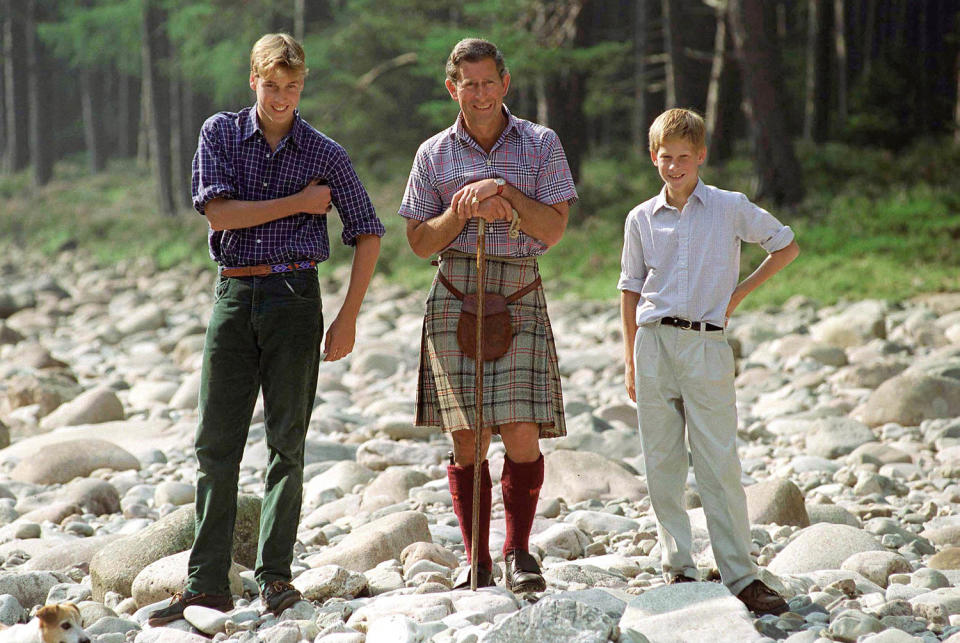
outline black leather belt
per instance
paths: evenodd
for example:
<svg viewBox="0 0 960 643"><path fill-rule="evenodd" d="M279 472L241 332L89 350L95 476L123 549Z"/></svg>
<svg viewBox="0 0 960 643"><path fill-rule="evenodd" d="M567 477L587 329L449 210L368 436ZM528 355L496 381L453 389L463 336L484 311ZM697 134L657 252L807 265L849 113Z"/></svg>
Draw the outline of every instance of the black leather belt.
<svg viewBox="0 0 960 643"><path fill-rule="evenodd" d="M722 327L706 322L693 322L688 320L672 317L665 317L660 320L660 324L674 326L684 330L688 330L701 331L701 326L707 331L723 331Z"/></svg>

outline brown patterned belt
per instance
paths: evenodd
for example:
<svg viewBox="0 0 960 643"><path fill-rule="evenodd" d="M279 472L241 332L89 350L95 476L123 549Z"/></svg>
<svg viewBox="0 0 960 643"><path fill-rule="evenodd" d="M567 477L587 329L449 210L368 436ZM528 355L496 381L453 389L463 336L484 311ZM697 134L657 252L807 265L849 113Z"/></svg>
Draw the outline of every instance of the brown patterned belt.
<svg viewBox="0 0 960 643"><path fill-rule="evenodd" d="M312 269L316 267L318 262L311 260L280 264L267 264L251 266L230 268L220 267L219 274L224 277L236 277L265 276Z"/></svg>

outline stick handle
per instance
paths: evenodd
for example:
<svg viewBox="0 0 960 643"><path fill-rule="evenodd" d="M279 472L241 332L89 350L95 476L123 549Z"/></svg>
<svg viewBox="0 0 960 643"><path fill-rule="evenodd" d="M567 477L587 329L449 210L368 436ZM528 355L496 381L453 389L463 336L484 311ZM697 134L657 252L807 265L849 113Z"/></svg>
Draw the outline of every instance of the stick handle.
<svg viewBox="0 0 960 643"><path fill-rule="evenodd" d="M475 591L477 587L479 531L479 519L482 453L483 403L483 381L484 371L483 348L483 328L485 297L485 220L479 217L478 222L477 253L477 289L476 293L477 303L475 377L475 402L476 408L474 434L475 445L474 457L471 543L471 590Z"/></svg>

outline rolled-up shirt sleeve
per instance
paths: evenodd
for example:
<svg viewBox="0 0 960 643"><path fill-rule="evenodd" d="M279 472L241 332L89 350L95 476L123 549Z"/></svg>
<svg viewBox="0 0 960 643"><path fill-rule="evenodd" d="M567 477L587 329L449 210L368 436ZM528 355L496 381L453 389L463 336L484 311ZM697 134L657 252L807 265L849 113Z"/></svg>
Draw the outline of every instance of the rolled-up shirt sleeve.
<svg viewBox="0 0 960 643"><path fill-rule="evenodd" d="M232 162L223 145L214 118L210 118L201 129L197 150L192 161L191 189L193 206L201 214L205 214L205 205L214 198L223 197L231 198L237 194L236 177Z"/></svg>
<svg viewBox="0 0 960 643"><path fill-rule="evenodd" d="M736 233L739 238L747 242L759 244L766 252L771 253L782 249L789 245L794 239L794 234L791 228L783 224L767 211L751 202L745 195L741 195L741 199L736 210Z"/></svg>
<svg viewBox="0 0 960 643"><path fill-rule="evenodd" d="M326 173L331 193L331 201L336 208L343 225L341 240L345 245L352 246L356 244L356 237L362 235L373 235L381 237L385 234L385 227L377 216L369 196L358 177L347 153L341 146L337 145L331 157Z"/></svg>
<svg viewBox="0 0 960 643"><path fill-rule="evenodd" d="M626 220L624 230L624 241L621 259L621 272L618 284L618 290L627 290L632 292L641 293L646 277L647 271L645 265L637 212L635 211L629 214Z"/></svg>
<svg viewBox="0 0 960 643"><path fill-rule="evenodd" d="M419 221L424 221L441 215L445 209L441 195L431 180L430 163L427 151L422 144L415 157L398 213L402 217Z"/></svg>

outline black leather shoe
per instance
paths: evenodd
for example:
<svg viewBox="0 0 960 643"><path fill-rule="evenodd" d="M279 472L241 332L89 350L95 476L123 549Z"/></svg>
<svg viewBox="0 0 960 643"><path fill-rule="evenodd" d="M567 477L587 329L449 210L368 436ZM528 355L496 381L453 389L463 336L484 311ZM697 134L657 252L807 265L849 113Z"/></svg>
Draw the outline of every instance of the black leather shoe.
<svg viewBox="0 0 960 643"><path fill-rule="evenodd" d="M196 605L212 608L224 612L233 609L233 601L231 596L202 593L195 593L187 590L173 594L169 604L165 607L154 611L149 614L148 623L151 627L157 627L182 618L184 610L187 606Z"/></svg>
<svg viewBox="0 0 960 643"><path fill-rule="evenodd" d="M671 577L667 583L671 585L680 583L684 583L697 582L696 579L681 574Z"/></svg>
<svg viewBox="0 0 960 643"><path fill-rule="evenodd" d="M293 585L288 582L276 580L268 582L262 587L260 595L262 603L266 610L278 616L285 610L297 602L303 599L302 595Z"/></svg>
<svg viewBox="0 0 960 643"><path fill-rule="evenodd" d="M534 592L543 592L546 588L546 584L537 561L529 552L521 550L514 550L507 553L505 557L505 580L506 588L516 594Z"/></svg>
<svg viewBox="0 0 960 643"><path fill-rule="evenodd" d="M490 587L495 586L492 575L492 570L478 567L477 578L477 587ZM471 585L471 579L470 574L471 568L468 566L459 574L454 584L453 589L470 589Z"/></svg>

